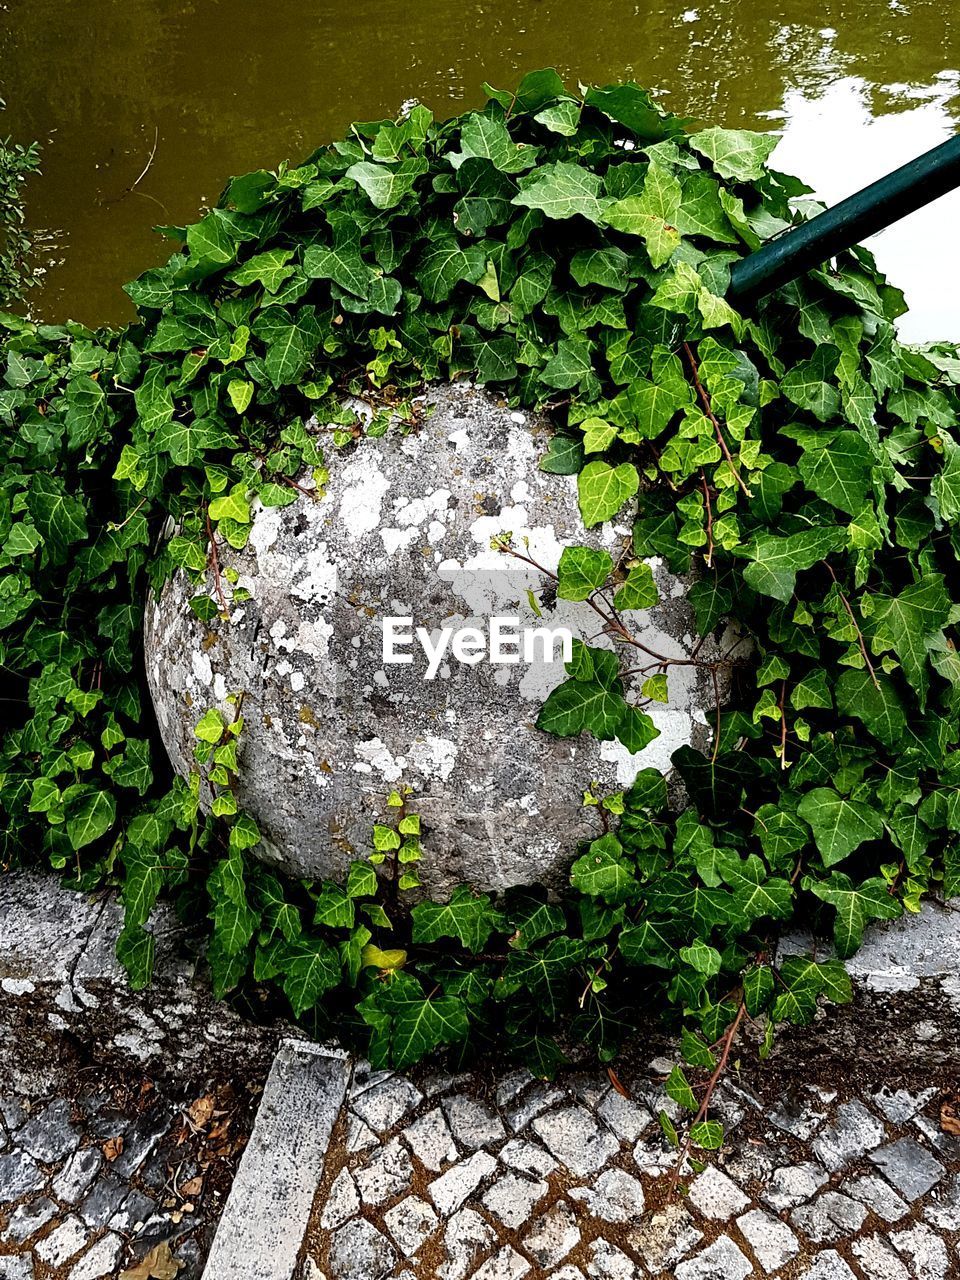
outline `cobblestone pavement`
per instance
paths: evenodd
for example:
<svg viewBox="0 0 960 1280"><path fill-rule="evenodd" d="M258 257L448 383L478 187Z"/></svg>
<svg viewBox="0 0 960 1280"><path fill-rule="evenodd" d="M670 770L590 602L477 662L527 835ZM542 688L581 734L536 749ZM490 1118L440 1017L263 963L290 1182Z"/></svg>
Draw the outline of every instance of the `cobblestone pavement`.
<svg viewBox="0 0 960 1280"><path fill-rule="evenodd" d="M732 1082L720 1086L718 1113L728 1126L725 1145L702 1170L688 1169L680 1183L687 1191L670 1201L668 1187L674 1153L665 1145L656 1116L659 1109L677 1115L653 1073L626 1082L627 1098L602 1074L582 1074L548 1085L519 1070L485 1086L477 1075L404 1077L358 1066L332 1142L301 1257L300 1280L626 1280L745 1280L770 1276L809 1280L940 1280L960 1276L960 1140L940 1128L941 1093L896 1091L845 1097L811 1086L765 1103Z"/></svg>
<svg viewBox="0 0 960 1280"><path fill-rule="evenodd" d="M180 1102L162 1093L147 1078L111 1077L109 1082L79 1087L75 1097L56 1096L28 1103L0 1093L0 1280L92 1280L117 1276L146 1256L158 1267L135 1272L136 1280L152 1275L174 1276L175 1262L178 1280L198 1278L249 1127L249 1099L236 1098L230 1089L197 1090Z"/></svg>

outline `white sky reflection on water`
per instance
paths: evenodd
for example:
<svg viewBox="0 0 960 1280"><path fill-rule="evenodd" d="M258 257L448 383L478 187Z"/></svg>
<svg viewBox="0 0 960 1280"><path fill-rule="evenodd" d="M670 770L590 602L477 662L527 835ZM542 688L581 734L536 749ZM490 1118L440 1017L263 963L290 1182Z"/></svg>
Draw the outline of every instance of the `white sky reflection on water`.
<svg viewBox="0 0 960 1280"><path fill-rule="evenodd" d="M954 135L955 125L948 108L960 88L960 74L951 70L926 87L895 87L899 108L890 114L873 115L870 105L871 86L859 77L840 77L813 96L808 91L787 90L780 119L786 121L784 134L771 163L787 172L800 174L826 204L833 204ZM903 288L911 310L899 321L901 338L912 343L940 340L960 341L960 253L957 249L957 232L960 227L960 191L953 191L867 241L893 282Z"/></svg>

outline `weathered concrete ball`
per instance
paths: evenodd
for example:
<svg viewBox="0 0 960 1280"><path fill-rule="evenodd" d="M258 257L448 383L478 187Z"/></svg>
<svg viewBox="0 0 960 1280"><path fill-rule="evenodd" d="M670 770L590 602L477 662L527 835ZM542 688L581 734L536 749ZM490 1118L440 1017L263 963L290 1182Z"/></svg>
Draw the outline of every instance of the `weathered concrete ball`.
<svg viewBox="0 0 960 1280"><path fill-rule="evenodd" d="M231 606L229 621L201 622L189 605L199 588L179 573L147 607L146 669L164 743L177 770L191 769L197 720L210 705L233 717L226 695L244 692L238 799L264 833L257 853L297 876L338 878L371 847L371 824L385 816L390 791L411 787L410 804L422 817L424 859L418 868L426 891L442 896L461 881L492 890L532 882L556 887L565 881L579 840L600 833L595 809L582 806L584 788L618 791L646 767L666 768L677 746L706 739L706 709L714 706L710 673L689 665L668 667L669 703L649 708L661 735L637 754L589 735L560 739L534 726L543 698L564 679L561 627L594 645L613 647L590 605L559 600L550 578L566 545L605 547L616 562L630 551L627 523L586 531L579 515L575 477L547 474L537 467L551 436L547 422L510 410L484 391L456 384L431 390L421 425L325 452L330 479L321 493L281 508L257 508L244 550L219 545L220 573L233 568L250 598ZM683 582L652 561L661 603L623 616L630 630L649 648L674 659L688 656L697 637ZM637 691L645 675L625 673L653 661L638 651L620 661L627 691ZM538 568L490 546L503 532ZM216 594L211 570L204 590Z"/></svg>

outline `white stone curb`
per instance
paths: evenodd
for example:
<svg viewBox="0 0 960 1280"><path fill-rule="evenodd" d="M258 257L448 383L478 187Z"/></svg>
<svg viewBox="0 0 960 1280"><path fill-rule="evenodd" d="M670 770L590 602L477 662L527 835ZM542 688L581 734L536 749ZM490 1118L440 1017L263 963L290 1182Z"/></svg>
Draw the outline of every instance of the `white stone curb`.
<svg viewBox="0 0 960 1280"><path fill-rule="evenodd" d="M286 1040L281 1044L268 1078L253 1131L240 1164L203 1273L203 1280L286 1280L293 1276L333 1128L343 1102L350 1074L349 1059L330 1050L304 1041Z"/></svg>

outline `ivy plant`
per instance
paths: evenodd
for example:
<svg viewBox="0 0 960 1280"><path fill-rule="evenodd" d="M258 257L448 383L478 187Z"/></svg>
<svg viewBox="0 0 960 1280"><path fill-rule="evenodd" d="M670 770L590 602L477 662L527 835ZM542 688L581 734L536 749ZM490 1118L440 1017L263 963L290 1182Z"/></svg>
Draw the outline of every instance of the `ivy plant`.
<svg viewBox="0 0 960 1280"><path fill-rule="evenodd" d="M161 893L210 930L207 954L218 994L254 981L274 987L295 1018L361 1041L375 1063L402 1067L443 1046L468 1055L497 1042L546 1076L579 1039L610 1063L628 1030L663 1009L681 1028L684 1059L707 1083L701 1102L679 1066L667 1091L694 1114L686 1142L718 1145L706 1104L741 1027L809 1021L819 1000L850 998L844 965L870 922L917 910L925 893L960 889L960 573L960 359L952 346L903 347L894 328L904 300L859 248L738 312L726 299L732 263L816 210L803 183L769 168L772 136L714 128L693 132L634 83L571 93L552 71L535 71L512 93L489 89L484 108L440 123L421 105L397 119L361 123L299 165L237 177L198 223L163 230L177 244L170 261L126 286L139 318L120 333L1 317L0 660L7 675L0 780L3 866L51 865L79 889L118 885L127 913L117 950L137 986L149 981L154 955L148 917ZM384 818L343 884L286 881L255 857L260 832L234 798L243 691L231 719L212 709L198 718L196 772L172 783L144 697L140 636L145 596L177 570L196 581L195 611L212 626L226 626L241 589L218 569L217 544L244 545L257 507L301 503L304 472L323 482L325 455L397 426L424 382L464 375L517 405L551 413L556 429L540 467L576 477L584 525L632 521L633 553L620 563L582 546L566 550L555 585L563 597L592 601L621 650L632 643L621 614L656 603L651 558L697 578L690 596L702 637L733 621L752 641L755 662L717 706L711 745L673 754L676 787L647 767L621 795L584 795L596 815L596 839L570 851L570 892L555 901L535 886L490 896L463 885L444 904L417 899L417 866L430 841L405 790L384 798ZM641 694L630 693L615 649L577 645L565 680L539 712L544 734L616 736L639 756L655 732L648 705L668 699L675 660L646 654ZM778 930L801 916L832 931L835 958L775 960ZM383 406L366 428L342 405L354 393Z"/></svg>

